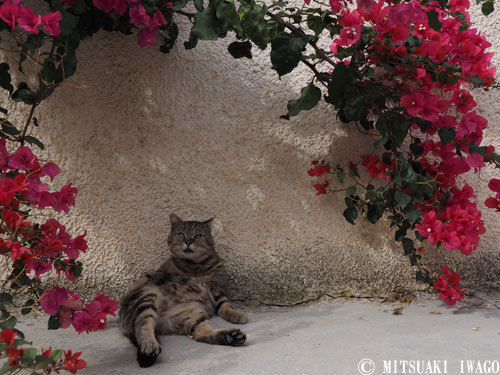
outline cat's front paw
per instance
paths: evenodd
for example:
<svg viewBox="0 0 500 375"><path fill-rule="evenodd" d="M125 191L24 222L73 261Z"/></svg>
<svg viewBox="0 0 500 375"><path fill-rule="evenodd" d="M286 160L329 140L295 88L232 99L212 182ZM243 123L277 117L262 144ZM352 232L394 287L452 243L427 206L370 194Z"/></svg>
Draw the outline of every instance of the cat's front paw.
<svg viewBox="0 0 500 375"><path fill-rule="evenodd" d="M248 323L248 318L246 314L242 312L236 311L233 317L234 318L233 323L240 324L244 324Z"/></svg>
<svg viewBox="0 0 500 375"><path fill-rule="evenodd" d="M227 345L235 346L239 346L245 343L246 339L246 335L245 332L241 331L238 329L233 329L235 330L230 330L225 332L224 335L224 339Z"/></svg>

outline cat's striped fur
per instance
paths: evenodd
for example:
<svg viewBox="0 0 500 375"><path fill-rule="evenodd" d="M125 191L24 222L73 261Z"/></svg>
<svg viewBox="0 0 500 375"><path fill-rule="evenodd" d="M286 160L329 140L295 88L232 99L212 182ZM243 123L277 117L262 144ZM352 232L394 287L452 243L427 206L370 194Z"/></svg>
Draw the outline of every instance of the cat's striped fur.
<svg viewBox="0 0 500 375"><path fill-rule="evenodd" d="M137 359L141 367L147 367L152 365L161 351L158 335L187 335L198 341L214 344L231 345L242 345L246 339L245 333L237 328L223 329L213 329L207 320L215 314L232 323L242 324L247 322L246 314L233 309L225 293L227 279L223 263L215 252L210 226L211 220L203 222L183 221L173 214L170 216L172 227L167 242L172 255L156 272L149 273L139 279L127 294L120 300L120 320L123 333L137 346Z"/></svg>

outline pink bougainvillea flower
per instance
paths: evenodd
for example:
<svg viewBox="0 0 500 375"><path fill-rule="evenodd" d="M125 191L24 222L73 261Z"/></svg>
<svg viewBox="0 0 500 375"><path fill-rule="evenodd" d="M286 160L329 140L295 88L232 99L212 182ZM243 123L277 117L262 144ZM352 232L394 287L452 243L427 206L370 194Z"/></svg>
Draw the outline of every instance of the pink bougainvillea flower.
<svg viewBox="0 0 500 375"><path fill-rule="evenodd" d="M115 1L113 0L93 0L93 5L98 9L102 10L107 13L109 13L113 10L115 3Z"/></svg>
<svg viewBox="0 0 500 375"><path fill-rule="evenodd" d="M83 308L83 303L78 294L72 293L70 297L67 301L63 303L59 316L61 324L61 328L68 328L72 323L73 313L77 311L81 311Z"/></svg>
<svg viewBox="0 0 500 375"><path fill-rule="evenodd" d="M374 0L356 0L356 3L359 11L363 14L367 14L371 13L374 8Z"/></svg>
<svg viewBox="0 0 500 375"><path fill-rule="evenodd" d="M56 211L60 211L69 212L69 206L75 206L75 199L78 192L77 188L71 186L71 182L70 184L66 185L58 192L54 193L54 195L56 200L56 204L54 208Z"/></svg>
<svg viewBox="0 0 500 375"><path fill-rule="evenodd" d="M413 91L409 94L401 96L401 104L405 107L409 114L413 116L417 116L423 111L424 101L424 96L421 92Z"/></svg>
<svg viewBox="0 0 500 375"><path fill-rule="evenodd" d="M143 5L140 4L129 8L129 12L130 22L138 26L141 26L146 24L147 20L149 20L149 17Z"/></svg>
<svg viewBox="0 0 500 375"><path fill-rule="evenodd" d="M500 193L500 179L497 179L493 178L493 180L492 178L488 184L489 189L497 193Z"/></svg>
<svg viewBox="0 0 500 375"><path fill-rule="evenodd" d="M0 341L2 341L5 345L9 346L13 345L16 334L16 332L10 328L5 328L0 334Z"/></svg>
<svg viewBox="0 0 500 375"><path fill-rule="evenodd" d="M16 24L17 18L19 14L19 5L14 2L7 0L0 7L0 18L14 30L16 29Z"/></svg>
<svg viewBox="0 0 500 375"><path fill-rule="evenodd" d="M148 28L150 27L143 27L138 31L137 36L138 43L141 48L143 48L147 45L151 45L154 46L156 41L156 36L158 28L156 27Z"/></svg>
<svg viewBox="0 0 500 375"><path fill-rule="evenodd" d="M101 305L101 312L115 316L115 313L118 308L118 304L117 302L110 299L110 298L103 294L102 294L95 297L95 301L98 301Z"/></svg>
<svg viewBox="0 0 500 375"><path fill-rule="evenodd" d="M60 173L60 168L55 164L51 162L48 162L50 163L45 164L42 169L42 175L46 175L50 177L51 181Z"/></svg>
<svg viewBox="0 0 500 375"><path fill-rule="evenodd" d="M13 157L9 158L8 165L10 168L24 170L29 170L33 167L35 159L36 158L29 147L21 146L17 150Z"/></svg>
<svg viewBox="0 0 500 375"><path fill-rule="evenodd" d="M155 27L154 26L158 27L166 25L167 23L166 19L164 17L162 12L155 12L153 15L152 19L150 22L151 27Z"/></svg>
<svg viewBox="0 0 500 375"><path fill-rule="evenodd" d="M61 305L68 300L68 290L63 287L55 286L54 288L45 292L40 300L40 304L45 312L51 315L55 315L58 311Z"/></svg>
<svg viewBox="0 0 500 375"><path fill-rule="evenodd" d="M29 32L36 34L40 33L38 27L42 21L40 15L35 15L31 9L27 7L23 7L19 9L19 14L17 20L20 27Z"/></svg>
<svg viewBox="0 0 500 375"><path fill-rule="evenodd" d="M61 31L59 24L59 23L62 19L62 16L60 11L56 11L44 16L42 16L42 22L44 26L45 31L46 31L52 36L56 36L60 35Z"/></svg>
<svg viewBox="0 0 500 375"><path fill-rule="evenodd" d="M485 202L485 206L489 208L495 209L496 212L500 212L500 199L493 197L488 197Z"/></svg>
<svg viewBox="0 0 500 375"><path fill-rule="evenodd" d="M33 270L35 273L35 277L38 281L40 278L40 276L48 272L52 269L52 264L39 260L35 259L34 261L33 259L30 265L30 270Z"/></svg>
<svg viewBox="0 0 500 375"><path fill-rule="evenodd" d="M90 314L84 311L78 311L80 312L75 312L73 315L73 320L72 322L73 326L78 333L81 333L85 331L88 332L92 331L93 327L93 320Z"/></svg>

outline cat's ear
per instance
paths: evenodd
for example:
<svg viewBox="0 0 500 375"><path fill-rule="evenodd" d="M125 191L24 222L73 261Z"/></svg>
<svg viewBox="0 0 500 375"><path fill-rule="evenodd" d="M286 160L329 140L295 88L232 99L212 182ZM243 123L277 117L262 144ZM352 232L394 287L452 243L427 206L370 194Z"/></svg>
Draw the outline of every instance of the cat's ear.
<svg viewBox="0 0 500 375"><path fill-rule="evenodd" d="M171 214L170 215L170 219L172 226L174 226L182 223L182 221L178 216L173 213Z"/></svg>
<svg viewBox="0 0 500 375"><path fill-rule="evenodd" d="M209 225L207 226L211 227L213 222L215 218L216 217L213 217L207 220L202 222L202 224Z"/></svg>

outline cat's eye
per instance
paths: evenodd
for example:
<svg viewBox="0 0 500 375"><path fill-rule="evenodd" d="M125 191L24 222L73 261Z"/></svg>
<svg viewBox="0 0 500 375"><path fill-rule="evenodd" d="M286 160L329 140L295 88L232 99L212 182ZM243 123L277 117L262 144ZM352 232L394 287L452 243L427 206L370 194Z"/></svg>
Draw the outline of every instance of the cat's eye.
<svg viewBox="0 0 500 375"><path fill-rule="evenodd" d="M196 240L198 240L202 238L204 236L201 234L196 234L194 238Z"/></svg>
<svg viewBox="0 0 500 375"><path fill-rule="evenodd" d="M177 233L177 238L181 239L182 241L185 237L184 233Z"/></svg>

